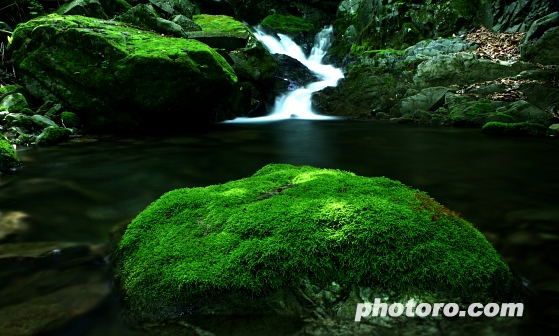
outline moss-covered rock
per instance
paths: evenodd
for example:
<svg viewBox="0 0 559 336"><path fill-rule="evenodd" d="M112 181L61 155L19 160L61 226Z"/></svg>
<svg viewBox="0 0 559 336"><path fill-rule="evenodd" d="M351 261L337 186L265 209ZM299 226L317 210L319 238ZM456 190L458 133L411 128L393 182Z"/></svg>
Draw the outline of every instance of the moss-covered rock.
<svg viewBox="0 0 559 336"><path fill-rule="evenodd" d="M492 122L487 122L482 128L482 132L487 134L496 135L524 136L545 136L548 128L540 124L527 122L514 123Z"/></svg>
<svg viewBox="0 0 559 336"><path fill-rule="evenodd" d="M117 17L118 20L140 27L149 29L161 33L177 37L186 37L186 34L180 25L171 21L159 17L157 13L150 4L140 4L131 8L121 15Z"/></svg>
<svg viewBox="0 0 559 336"><path fill-rule="evenodd" d="M187 33L188 38L195 39L204 43L214 48L224 49L230 51L247 47L250 40L254 40L255 38L245 25L241 22L237 21L231 17L224 15L212 15L203 14L193 16L193 21L201 27L202 31L192 31Z"/></svg>
<svg viewBox="0 0 559 336"><path fill-rule="evenodd" d="M0 134L0 172L5 172L10 170L21 165L21 160L17 156L13 147L8 140L7 140Z"/></svg>
<svg viewBox="0 0 559 336"><path fill-rule="evenodd" d="M203 31L187 33L189 38L196 39L213 47L223 49L230 61L235 72L241 79L269 86L274 77L278 71L278 67L274 59L266 48L259 42L246 25L228 16L222 15L195 15L193 18L194 22L200 26Z"/></svg>
<svg viewBox="0 0 559 336"><path fill-rule="evenodd" d="M23 94L15 92L11 94L5 95L3 99L0 102L0 111L8 111L11 113L17 113L21 112L24 108L28 108L28 104Z"/></svg>
<svg viewBox="0 0 559 336"><path fill-rule="evenodd" d="M305 54L309 55L313 47L315 35L320 31L320 26L317 21L307 20L299 17L288 15L275 14L266 17L261 24L262 28L269 34L283 34L289 36L296 44L300 46Z"/></svg>
<svg viewBox="0 0 559 336"><path fill-rule="evenodd" d="M352 290L356 286L390 289L398 293L418 291L431 294L431 298L444 298L467 302L507 301L516 299L520 284L506 264L480 232L456 213L439 204L424 193L383 177L369 178L342 171L281 164L267 165L251 177L205 188L186 188L168 192L138 215L128 227L114 254L113 261L116 282L129 316L136 321L171 319L184 314L253 314L274 313L304 316L319 305L326 316L340 316L340 309L351 307L353 317L355 313ZM337 287L321 305L300 292L307 289L301 283L306 281L321 288Z"/></svg>
<svg viewBox="0 0 559 336"><path fill-rule="evenodd" d="M86 127L108 130L127 130L135 127L164 125L169 126L168 120L176 116L191 122L214 121L218 118L213 109L231 89L237 78L231 66L213 49L198 41L164 37L152 32L137 29L115 21L107 21L79 16L61 16L52 14L19 25L9 46L14 64L31 92L44 100L63 101L67 110L71 110L78 115Z"/></svg>
<svg viewBox="0 0 559 336"><path fill-rule="evenodd" d="M37 146L47 146L54 145L67 140L72 133L69 129L61 127L55 126L50 126L45 128L43 132L37 137L36 142Z"/></svg>
<svg viewBox="0 0 559 336"><path fill-rule="evenodd" d="M0 86L0 101L4 99L7 95L10 95L16 93L24 94L25 90L22 86L18 85L6 85L4 86Z"/></svg>
<svg viewBox="0 0 559 336"><path fill-rule="evenodd" d="M64 127L71 128L77 127L80 125L80 121L76 114L71 112L62 112L61 115L61 121Z"/></svg>

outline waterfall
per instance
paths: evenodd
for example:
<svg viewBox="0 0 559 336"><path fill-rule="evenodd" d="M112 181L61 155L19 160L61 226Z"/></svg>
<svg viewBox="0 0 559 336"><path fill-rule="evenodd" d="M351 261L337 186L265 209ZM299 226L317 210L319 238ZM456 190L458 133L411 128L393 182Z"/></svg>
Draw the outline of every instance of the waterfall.
<svg viewBox="0 0 559 336"><path fill-rule="evenodd" d="M311 97L312 93L329 86L336 86L338 80L344 77L341 70L329 65L322 64L321 62L331 44L333 28L331 26L324 29L316 35L314 45L308 58L305 55L302 50L292 39L285 35L279 33L280 41L272 36L266 35L258 26L255 33L256 38L273 54L277 53L287 55L299 61L309 69L318 75L321 80L281 95L276 98L274 108L271 114L265 117L253 118L237 118L233 122L252 122L278 120L286 119L295 117L302 119L332 119L336 117L323 116L315 114L312 110L311 105Z"/></svg>

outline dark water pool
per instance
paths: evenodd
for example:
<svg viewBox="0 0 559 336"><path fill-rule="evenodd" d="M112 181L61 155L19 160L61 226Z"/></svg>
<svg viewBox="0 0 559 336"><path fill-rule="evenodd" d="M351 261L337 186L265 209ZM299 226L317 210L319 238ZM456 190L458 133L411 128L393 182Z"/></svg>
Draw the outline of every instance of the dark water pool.
<svg viewBox="0 0 559 336"><path fill-rule="evenodd" d="M18 153L26 165L14 175L0 175L0 212L17 211L27 214L30 230L17 239L24 242L67 241L92 244L108 242L110 228L131 219L165 192L176 188L202 186L226 182L248 176L268 163L308 164L319 167L343 169L365 176L386 176L426 192L443 204L461 213L484 233L518 274L528 280L534 292L533 316L527 324L535 330L548 331L557 327L559 295L559 141L555 139L489 137L478 130L351 121L321 121L288 120L265 124L218 124L183 136L118 138L101 136L97 142L64 145L46 148L21 149ZM124 325L117 299L112 296L98 309L61 329L57 335L112 335L137 334Z"/></svg>

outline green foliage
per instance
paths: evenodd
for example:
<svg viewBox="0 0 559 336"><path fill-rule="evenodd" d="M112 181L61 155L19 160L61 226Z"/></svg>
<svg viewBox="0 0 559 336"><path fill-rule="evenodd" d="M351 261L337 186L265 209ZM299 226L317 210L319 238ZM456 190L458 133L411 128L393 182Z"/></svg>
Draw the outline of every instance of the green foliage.
<svg viewBox="0 0 559 336"><path fill-rule="evenodd" d="M184 304L195 298L218 295L222 292L240 291L258 295L274 289L292 285L302 277L308 277L311 282L321 284L336 281L343 287L355 284L404 290L414 288L455 294L470 300L504 299L517 284L508 267L480 232L456 213L439 204L424 193L384 177L368 178L343 171L273 163L264 167L251 177L203 188L186 188L168 192L138 215L128 227L114 255L115 275L130 311L137 318L152 318L177 302ZM487 292L495 297L487 298Z"/></svg>

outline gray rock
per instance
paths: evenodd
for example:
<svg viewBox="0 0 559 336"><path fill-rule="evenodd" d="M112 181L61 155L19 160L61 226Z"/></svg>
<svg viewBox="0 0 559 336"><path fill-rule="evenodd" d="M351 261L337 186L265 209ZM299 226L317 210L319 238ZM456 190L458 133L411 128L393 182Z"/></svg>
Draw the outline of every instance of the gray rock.
<svg viewBox="0 0 559 336"><path fill-rule="evenodd" d="M523 100L521 100L510 104L508 107L497 110L499 112L512 117L515 122L529 122L536 123L548 126L552 124L557 121L552 115L546 112Z"/></svg>
<svg viewBox="0 0 559 336"><path fill-rule="evenodd" d="M443 105L445 101L445 95L449 90L445 87L430 87L422 90L420 93L403 99L394 106L390 111L390 115L397 117L404 115L413 113L417 110L434 111Z"/></svg>
<svg viewBox="0 0 559 336"><path fill-rule="evenodd" d="M553 27L559 26L559 12L555 12L533 22L529 30L523 38L523 43L540 37L548 30Z"/></svg>
<svg viewBox="0 0 559 336"><path fill-rule="evenodd" d="M521 45L521 56L523 60L533 62L540 63L546 65L559 64L559 27L553 27L544 32L542 36L539 38L528 41Z"/></svg>
<svg viewBox="0 0 559 336"><path fill-rule="evenodd" d="M176 15L173 19L172 21L182 27L185 32L194 31L202 31L202 28L192 20L186 16L182 15Z"/></svg>
<svg viewBox="0 0 559 336"><path fill-rule="evenodd" d="M108 17L103 8L99 0L75 0L63 5L56 10L56 13L63 15L79 15L98 18L103 19L107 19Z"/></svg>
<svg viewBox="0 0 559 336"><path fill-rule="evenodd" d="M28 128L30 129L33 125L32 119L28 116L20 113L11 113L7 115L4 117L5 123L8 127L16 126L21 127Z"/></svg>
<svg viewBox="0 0 559 336"><path fill-rule="evenodd" d="M57 103L58 104L55 104L50 108L48 110L45 114L45 116L52 120L53 119L57 119L57 118L63 111L63 107L62 105Z"/></svg>
<svg viewBox="0 0 559 336"><path fill-rule="evenodd" d="M45 128L51 126L57 126L57 124L53 121L47 117L39 115L33 115L31 118L32 122L36 125L41 128Z"/></svg>
<svg viewBox="0 0 559 336"><path fill-rule="evenodd" d="M151 5L147 4L140 4L134 7L133 7L118 17L118 20L138 26L150 29L165 34L169 34L180 37L186 37L186 34L180 25L171 21L159 17L157 13Z"/></svg>
<svg viewBox="0 0 559 336"><path fill-rule="evenodd" d="M186 17L191 18L195 13L195 6L188 0L149 0L149 3L162 12L166 13L168 15L183 15Z"/></svg>
<svg viewBox="0 0 559 336"><path fill-rule="evenodd" d="M508 63L510 62L494 62L490 60L482 59L478 59L476 55L465 53L458 53L454 54L438 55L418 65L416 74L413 78L414 83L420 87L459 85L465 85L510 76L514 76L523 71L535 69L535 65L522 62Z"/></svg>

